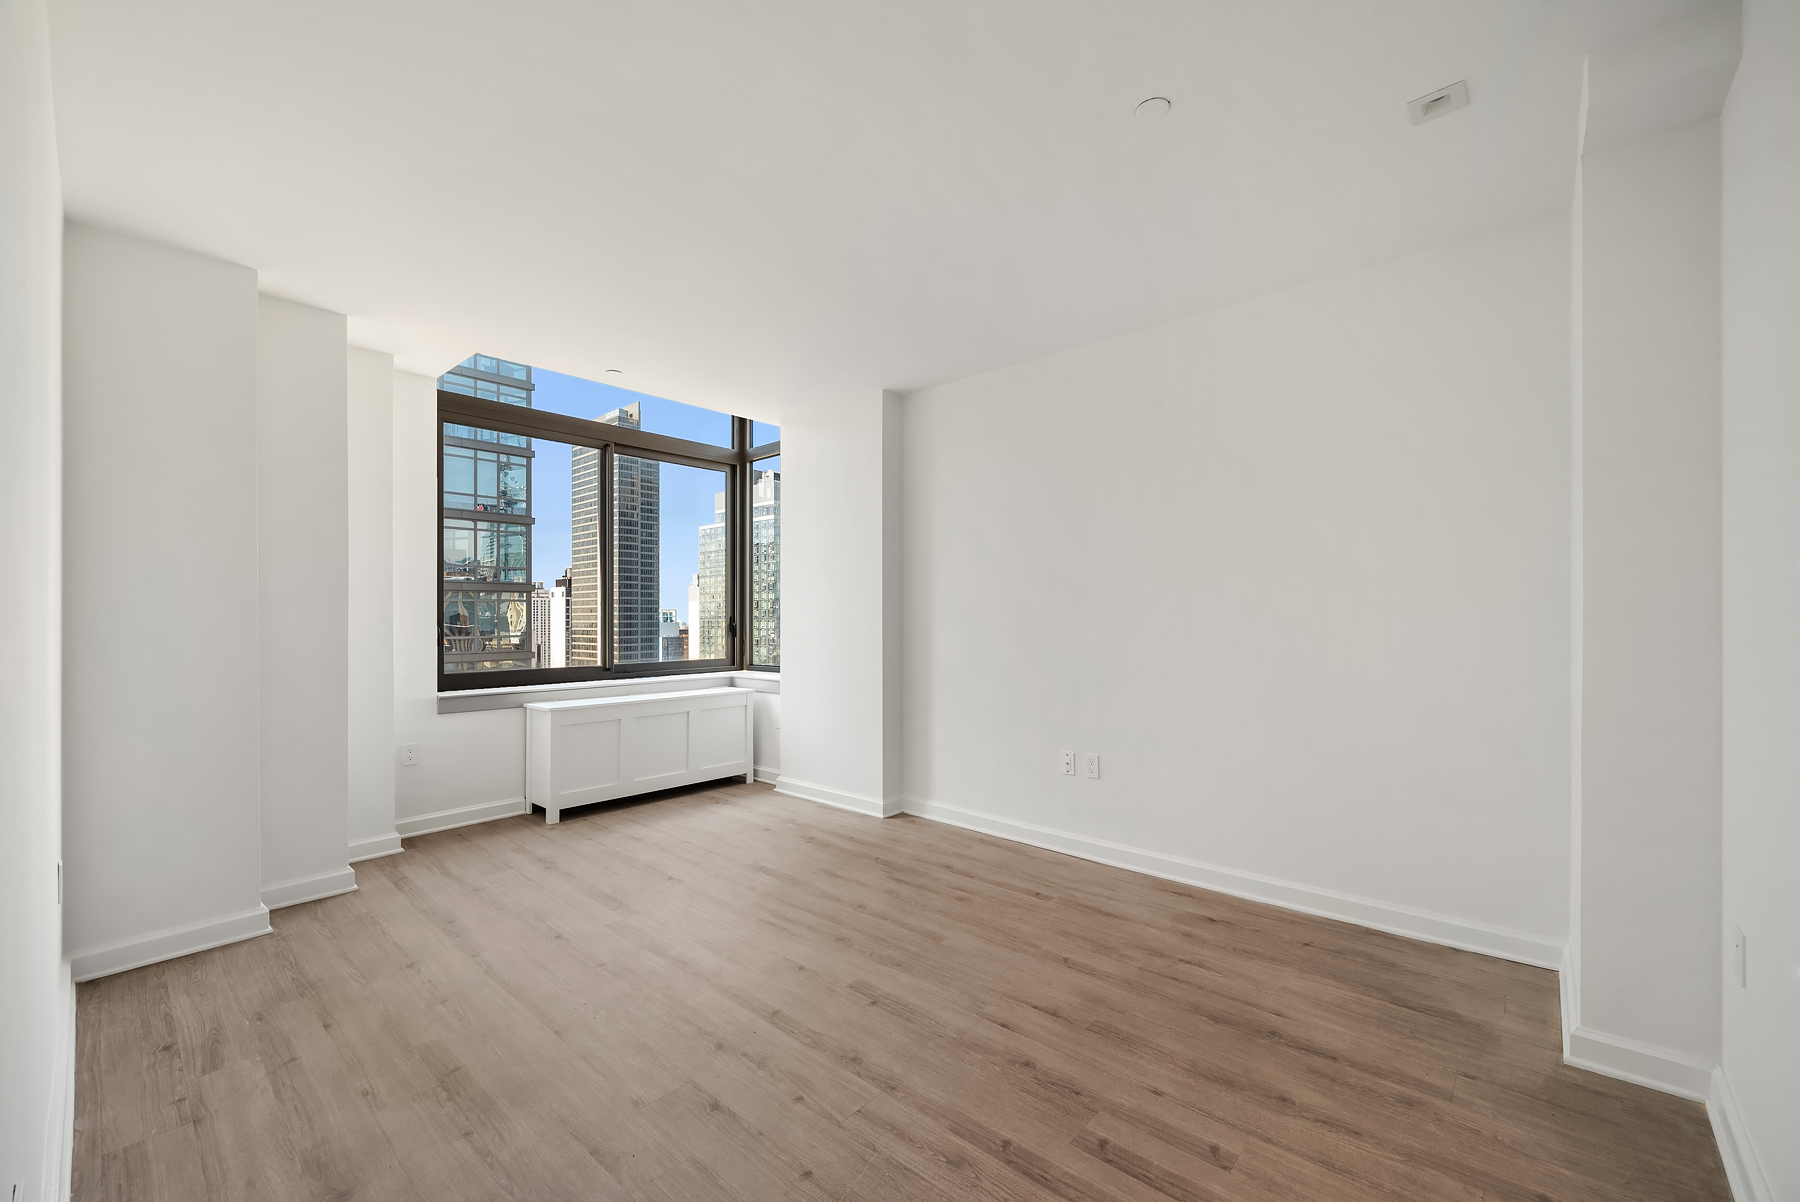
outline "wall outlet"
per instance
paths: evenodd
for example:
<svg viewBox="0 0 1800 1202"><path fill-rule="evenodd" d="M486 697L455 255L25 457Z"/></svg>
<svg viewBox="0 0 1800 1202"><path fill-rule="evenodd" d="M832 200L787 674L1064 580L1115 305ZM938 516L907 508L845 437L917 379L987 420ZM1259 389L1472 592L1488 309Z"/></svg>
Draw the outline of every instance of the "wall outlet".
<svg viewBox="0 0 1800 1202"><path fill-rule="evenodd" d="M1741 928L1734 928L1734 946L1735 974L1736 982L1739 988L1747 988L1748 981L1747 958L1747 936Z"/></svg>
<svg viewBox="0 0 1800 1202"><path fill-rule="evenodd" d="M399 749L401 766L416 766L419 761L419 752L417 743L401 744Z"/></svg>
<svg viewBox="0 0 1800 1202"><path fill-rule="evenodd" d="M1074 776L1076 772L1075 761L1075 753L1071 751L1062 751L1061 756L1061 770L1063 775Z"/></svg>
<svg viewBox="0 0 1800 1202"><path fill-rule="evenodd" d="M1085 774L1090 779L1100 779L1100 755L1091 752L1085 756Z"/></svg>

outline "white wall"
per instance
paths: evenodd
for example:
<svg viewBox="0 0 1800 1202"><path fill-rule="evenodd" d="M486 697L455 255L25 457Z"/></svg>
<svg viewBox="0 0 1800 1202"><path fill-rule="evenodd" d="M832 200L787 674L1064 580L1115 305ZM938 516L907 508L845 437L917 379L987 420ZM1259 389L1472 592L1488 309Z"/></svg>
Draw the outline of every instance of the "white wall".
<svg viewBox="0 0 1800 1202"><path fill-rule="evenodd" d="M352 861L395 852L401 847L395 829L394 670L393 371L391 354L351 347L348 352L348 690L349 856Z"/></svg>
<svg viewBox="0 0 1800 1202"><path fill-rule="evenodd" d="M258 302L257 393L260 677L262 901L273 908L353 889L354 877L347 863L349 598L346 320L342 315L264 295Z"/></svg>
<svg viewBox="0 0 1800 1202"><path fill-rule="evenodd" d="M257 526L257 280L250 269L71 222L66 231L64 290L64 772L65 937L80 977L162 957L167 947L239 937L268 926L260 895Z"/></svg>
<svg viewBox="0 0 1800 1202"><path fill-rule="evenodd" d="M901 801L901 511L901 401L890 393L872 392L829 405L794 406L783 414L782 667L781 791L872 813L898 813Z"/></svg>
<svg viewBox="0 0 1800 1202"><path fill-rule="evenodd" d="M13 512L9 526L9 627L15 632L0 679L0 933L0 1108L0 1193L32 1202L66 1198L72 1127L73 996L64 959L56 864L61 854L60 778L61 470L60 316L62 205L51 106L48 48L43 7L35 0L12 0L0 6L0 430L0 478L7 482Z"/></svg>
<svg viewBox="0 0 1800 1202"><path fill-rule="evenodd" d="M1743 57L1723 118L1724 791L1723 802L1723 923L1727 938L1739 927L1749 936L1749 987L1740 989L1728 951L1723 977L1723 1066L1768 1189L1760 1198L1800 1198L1800 923L1800 875L1794 859L1800 844L1800 795L1800 7L1782 0L1748 0L1745 7Z"/></svg>
<svg viewBox="0 0 1800 1202"><path fill-rule="evenodd" d="M906 808L1173 875L1554 965L1566 934L1568 754L1569 418L1567 222L1556 216L908 396L904 411ZM784 562L792 588L784 755L800 771L804 638L820 616L800 602L798 575ZM814 533L807 523L807 438L783 415L792 547ZM1101 754L1101 780L1059 775L1059 751ZM874 519L846 505L835 537L848 539Z"/></svg>
<svg viewBox="0 0 1800 1202"><path fill-rule="evenodd" d="M438 494L435 379L396 371L393 388L393 567L395 694L394 740L419 746L418 764L396 768L395 814L405 834L409 819L485 805L501 813L523 807L524 763L522 709L439 715L436 707Z"/></svg>

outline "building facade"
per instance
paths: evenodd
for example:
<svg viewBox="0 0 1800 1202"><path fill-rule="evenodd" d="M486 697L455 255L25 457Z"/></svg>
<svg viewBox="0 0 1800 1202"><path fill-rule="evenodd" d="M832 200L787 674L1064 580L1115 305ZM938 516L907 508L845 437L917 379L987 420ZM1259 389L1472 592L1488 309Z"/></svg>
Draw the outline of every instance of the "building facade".
<svg viewBox="0 0 1800 1202"><path fill-rule="evenodd" d="M762 666L780 666L780 470L754 470L752 477L751 578L751 664Z"/></svg>
<svg viewBox="0 0 1800 1202"><path fill-rule="evenodd" d="M570 633L570 611L572 588L570 569L566 568L562 577L556 580L551 592L550 635L550 667L561 668L569 665Z"/></svg>
<svg viewBox="0 0 1800 1202"><path fill-rule="evenodd" d="M665 661L686 659L687 628L686 623L681 622L677 611L673 609L662 609L660 616L659 636L660 640L660 658Z"/></svg>
<svg viewBox="0 0 1800 1202"><path fill-rule="evenodd" d="M597 666L601 663L599 634L600 534L600 483L601 451L575 445L571 450L571 564L569 570L569 635L567 664L574 667Z"/></svg>
<svg viewBox="0 0 1800 1202"><path fill-rule="evenodd" d="M531 467L534 454L530 438L447 423L443 433L443 489L441 497L443 605L441 616L442 661L445 673L534 666L531 566ZM534 386L529 366L476 354L438 378L442 389L529 407Z"/></svg>
<svg viewBox="0 0 1800 1202"><path fill-rule="evenodd" d="M534 582L530 596L529 621L532 652L531 666L536 668L551 667L552 593L542 587L541 582Z"/></svg>
<svg viewBox="0 0 1800 1202"><path fill-rule="evenodd" d="M728 656L727 633L728 602L726 589L728 557L725 519L726 495L718 492L715 496L715 521L698 529L698 573L691 594L690 622L694 633L691 643L691 659L722 659Z"/></svg>
<svg viewBox="0 0 1800 1202"><path fill-rule="evenodd" d="M655 662L661 659L660 554L661 550L660 463L623 454L614 454L612 553L615 627L614 633L615 663ZM635 402L605 415L603 423L641 429L641 407Z"/></svg>

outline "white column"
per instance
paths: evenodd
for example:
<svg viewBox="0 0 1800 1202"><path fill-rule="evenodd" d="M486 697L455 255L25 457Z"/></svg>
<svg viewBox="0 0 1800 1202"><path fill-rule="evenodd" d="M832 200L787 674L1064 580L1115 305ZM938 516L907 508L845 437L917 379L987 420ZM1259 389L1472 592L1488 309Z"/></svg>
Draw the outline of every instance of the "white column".
<svg viewBox="0 0 1800 1202"><path fill-rule="evenodd" d="M50 50L42 0L16 0L0 7L0 432L0 480L6 480L13 507L9 522L8 627L14 632L0 676L0 933L0 964L7 966L0 1029L0 1079L9 1083L0 1100L0 1160L7 1166L4 1182L22 1198L66 1198L72 1133L71 1066L74 1060L74 998L63 953L63 919L58 896L58 861L62 854L60 754L62 543L62 421L60 359L62 207L52 106Z"/></svg>
<svg viewBox="0 0 1800 1202"><path fill-rule="evenodd" d="M783 414L782 643L781 792L888 817L901 811L900 524L901 399L888 392L870 392L837 402L799 407Z"/></svg>
<svg viewBox="0 0 1800 1202"><path fill-rule="evenodd" d="M349 561L348 658L349 712L349 858L351 862L400 851L400 840L395 831L394 666L393 613L393 372L392 355L353 347L348 351L348 539Z"/></svg>
<svg viewBox="0 0 1800 1202"><path fill-rule="evenodd" d="M1723 116L1723 428L1724 549L1723 1026L1723 1069L1708 1116L1731 1121L1733 1137L1719 1140L1739 1198L1800 1198L1800 937L1800 565L1800 221L1800 7L1788 0L1745 0L1743 60ZM1735 942L1740 930L1746 939L1741 967Z"/></svg>
<svg viewBox="0 0 1800 1202"><path fill-rule="evenodd" d="M1719 111L1736 57L1736 9L1722 6L1662 27L1589 60L1587 119L1578 207L1578 472L1577 749L1573 965L1580 988L1566 1048L1572 1061L1693 1096L1704 1096L1719 1053L1721 668Z"/></svg>
<svg viewBox="0 0 1800 1202"><path fill-rule="evenodd" d="M257 275L248 268L72 223L64 241L64 795L65 935L79 978L100 975L269 930L261 899L257 451Z"/></svg>
<svg viewBox="0 0 1800 1202"><path fill-rule="evenodd" d="M346 321L342 315L266 296L259 298L256 389L261 693L262 899L270 909L343 892L356 887L348 864L349 596Z"/></svg>

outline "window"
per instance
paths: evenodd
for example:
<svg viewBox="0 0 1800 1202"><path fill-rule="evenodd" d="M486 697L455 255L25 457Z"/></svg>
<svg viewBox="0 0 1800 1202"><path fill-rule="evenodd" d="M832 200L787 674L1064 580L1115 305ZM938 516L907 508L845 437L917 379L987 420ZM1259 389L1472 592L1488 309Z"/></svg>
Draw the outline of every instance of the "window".
<svg viewBox="0 0 1800 1202"><path fill-rule="evenodd" d="M615 567L615 653L618 664L676 660L711 662L729 667L729 541L726 528L728 472L621 453L616 458L613 518L613 560Z"/></svg>
<svg viewBox="0 0 1800 1202"><path fill-rule="evenodd" d="M570 598L581 595L568 587L569 568L559 567L563 613L554 612L555 599L533 567L570 563L571 506L577 496L570 483L582 458L598 456L598 451L555 440L448 420L441 427L442 488L440 506L441 674L461 679L476 673L531 671L567 666L567 610Z"/></svg>
<svg viewBox="0 0 1800 1202"><path fill-rule="evenodd" d="M717 669L779 667L779 459L778 428L475 354L440 377L440 689L449 690Z"/></svg>

